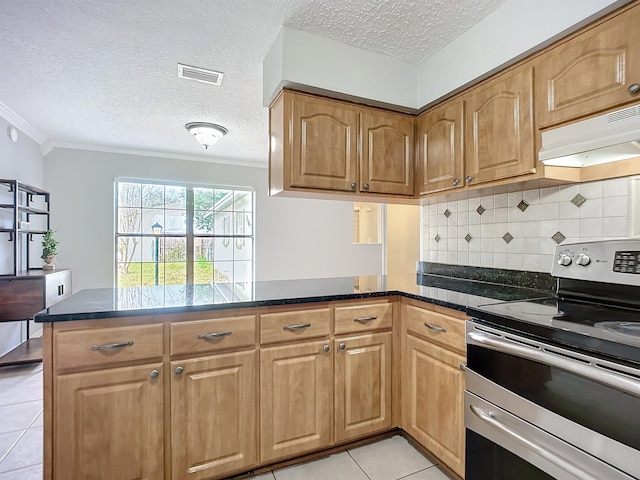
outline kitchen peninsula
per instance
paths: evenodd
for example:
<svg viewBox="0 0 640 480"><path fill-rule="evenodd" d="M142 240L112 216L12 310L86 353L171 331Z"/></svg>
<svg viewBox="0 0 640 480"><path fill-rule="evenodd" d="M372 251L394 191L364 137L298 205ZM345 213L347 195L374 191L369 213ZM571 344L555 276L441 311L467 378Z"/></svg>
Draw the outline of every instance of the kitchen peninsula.
<svg viewBox="0 0 640 480"><path fill-rule="evenodd" d="M36 321L44 323L45 420L45 480L89 478L97 468L110 478L129 479L214 479L261 469L400 428L433 455L453 474L464 478L463 376L459 366L465 362L464 307L499 300L533 298L546 294L538 290L425 274L392 277L376 276L257 282L245 289L227 285L193 285L84 290L36 315Z"/></svg>

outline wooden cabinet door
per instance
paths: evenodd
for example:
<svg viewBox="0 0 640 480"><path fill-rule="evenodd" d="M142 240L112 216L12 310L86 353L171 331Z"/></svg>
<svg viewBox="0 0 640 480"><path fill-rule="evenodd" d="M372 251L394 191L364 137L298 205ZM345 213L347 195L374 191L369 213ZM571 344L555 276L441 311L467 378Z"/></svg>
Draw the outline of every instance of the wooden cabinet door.
<svg viewBox="0 0 640 480"><path fill-rule="evenodd" d="M464 150L463 124L464 104L461 99L452 103L447 103L419 117L417 121L418 169L418 184L419 194L425 194L464 186Z"/></svg>
<svg viewBox="0 0 640 480"><path fill-rule="evenodd" d="M172 476L173 480L217 478L235 471L245 470L257 463L256 351L246 351L191 360L175 361L171 363L171 412Z"/></svg>
<svg viewBox="0 0 640 480"><path fill-rule="evenodd" d="M640 6L636 6L604 23L560 45L541 56L535 72L536 102L536 113L539 126L546 126L559 123L627 103L640 101L640 95L630 93L628 89L632 84L640 84Z"/></svg>
<svg viewBox="0 0 640 480"><path fill-rule="evenodd" d="M355 107L339 102L290 93L285 93L285 100L289 102L291 121L290 140L292 144L290 161L291 175L291 186L332 190L353 191L352 184L357 182L357 133L358 111Z"/></svg>
<svg viewBox="0 0 640 480"><path fill-rule="evenodd" d="M334 340L335 364L335 433L336 443L391 428L391 332L384 332Z"/></svg>
<svg viewBox="0 0 640 480"><path fill-rule="evenodd" d="M533 72L529 65L503 75L471 92L466 98L465 154L466 176L466 184L475 184L535 172L534 130L533 119Z"/></svg>
<svg viewBox="0 0 640 480"><path fill-rule="evenodd" d="M164 479L163 426L163 376L162 363L64 375L57 377L55 388L55 439L54 458L55 478L70 480L84 480L89 478L99 480L160 480Z"/></svg>
<svg viewBox="0 0 640 480"><path fill-rule="evenodd" d="M370 109L362 109L360 127L362 151L360 166L360 178L359 191L364 192L390 194L413 195L414 191L413 171L414 131L414 121L413 117Z"/></svg>
<svg viewBox="0 0 640 480"><path fill-rule="evenodd" d="M464 376L459 364L465 363L463 357L411 335L406 335L406 347L403 352L402 403L402 428L455 472L464 478Z"/></svg>
<svg viewBox="0 0 640 480"><path fill-rule="evenodd" d="M331 441L332 401L332 354L328 340L262 349L260 368L260 430L261 434L260 449L260 462L264 463L286 457L292 457L308 451L329 446Z"/></svg>

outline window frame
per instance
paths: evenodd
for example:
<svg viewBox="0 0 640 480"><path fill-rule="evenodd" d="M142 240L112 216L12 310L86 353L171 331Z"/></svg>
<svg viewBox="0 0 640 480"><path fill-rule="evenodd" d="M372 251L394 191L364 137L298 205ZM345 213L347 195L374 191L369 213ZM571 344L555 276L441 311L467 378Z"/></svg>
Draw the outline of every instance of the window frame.
<svg viewBox="0 0 640 480"><path fill-rule="evenodd" d="M248 186L234 186L179 182L162 180L153 180L125 177L116 177L114 181L114 284L115 288L123 288L118 283L118 246L120 237L157 238L184 238L186 243L186 256L185 260L186 268L186 285L193 284L195 265L194 245L197 238L226 239L230 244L240 240L244 243L247 239L251 239L251 262L250 283L255 282L255 241L256 193L255 188ZM185 226L185 233L167 233L163 232L159 234L149 233L119 233L119 210L120 206L119 187L120 183L132 183L142 185L150 185L166 187L180 187L186 189L185 208L186 213ZM231 233L217 234L214 227L214 233L195 233L194 228L195 209L194 190L198 188L216 190L226 190L234 192L247 192L251 193L251 234L238 235ZM238 220L226 219L230 226ZM215 197L211 213L215 214ZM236 281L234 277L232 284L245 283ZM166 204L163 203L161 208L166 211ZM211 284L219 283L212 278ZM139 208L143 211L145 207L141 204ZM142 282L137 287L145 286ZM215 255L212 261L215 266ZM166 285L163 281L162 285Z"/></svg>

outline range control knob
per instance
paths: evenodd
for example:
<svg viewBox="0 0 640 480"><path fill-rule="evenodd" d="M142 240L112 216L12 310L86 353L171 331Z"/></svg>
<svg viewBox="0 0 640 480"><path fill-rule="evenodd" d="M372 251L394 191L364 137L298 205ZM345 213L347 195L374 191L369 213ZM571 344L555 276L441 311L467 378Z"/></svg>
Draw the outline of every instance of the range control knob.
<svg viewBox="0 0 640 480"><path fill-rule="evenodd" d="M583 253L577 256L576 263L581 266L585 266L590 265L591 261L590 257L586 254Z"/></svg>
<svg viewBox="0 0 640 480"><path fill-rule="evenodd" d="M562 254L557 261L558 264L562 266L569 266L572 262L572 260L570 256L566 254Z"/></svg>

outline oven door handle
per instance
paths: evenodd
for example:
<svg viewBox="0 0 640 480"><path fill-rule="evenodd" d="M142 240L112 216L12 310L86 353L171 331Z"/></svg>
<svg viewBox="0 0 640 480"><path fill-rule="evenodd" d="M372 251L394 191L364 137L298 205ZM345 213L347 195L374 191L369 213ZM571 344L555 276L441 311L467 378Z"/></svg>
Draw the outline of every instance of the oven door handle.
<svg viewBox="0 0 640 480"><path fill-rule="evenodd" d="M599 480L588 472L530 440L524 435L505 425L495 418L493 413L473 405L469 405L471 412L482 421L497 429L513 440L519 443L528 449L534 452L544 459L560 468L578 479L585 480Z"/></svg>
<svg viewBox="0 0 640 480"><path fill-rule="evenodd" d="M527 346L475 331L467 333L468 344L476 344L497 351L528 359L570 372L623 391L640 398L640 381L622 373L618 374L610 369L605 370L597 366L597 360L589 358L590 362L571 359L568 355L556 354L549 350L544 350L534 346Z"/></svg>

